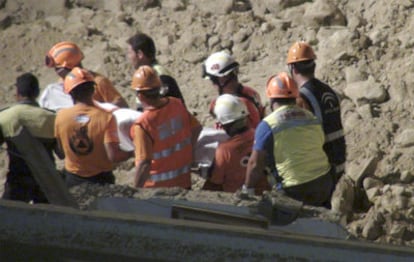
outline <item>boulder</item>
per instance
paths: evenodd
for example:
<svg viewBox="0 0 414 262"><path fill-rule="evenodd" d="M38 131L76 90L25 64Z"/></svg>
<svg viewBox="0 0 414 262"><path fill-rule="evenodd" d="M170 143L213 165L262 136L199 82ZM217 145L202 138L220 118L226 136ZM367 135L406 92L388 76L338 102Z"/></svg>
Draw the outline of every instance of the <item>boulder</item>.
<svg viewBox="0 0 414 262"><path fill-rule="evenodd" d="M304 19L308 24L310 26L327 26L338 25L345 26L347 22L346 18L339 8L334 4L328 1L322 0L316 0L311 5L307 7L304 15Z"/></svg>
<svg viewBox="0 0 414 262"><path fill-rule="evenodd" d="M410 147L414 145L414 129L405 129L407 130L403 130L400 134L397 134L395 140L396 146L401 148L406 147Z"/></svg>
<svg viewBox="0 0 414 262"><path fill-rule="evenodd" d="M360 81L347 84L347 85L344 91L345 95L351 99L356 105L362 105L368 103L381 103L386 101L388 97L388 94L382 84L376 82L373 77L369 77L369 79L365 81Z"/></svg>

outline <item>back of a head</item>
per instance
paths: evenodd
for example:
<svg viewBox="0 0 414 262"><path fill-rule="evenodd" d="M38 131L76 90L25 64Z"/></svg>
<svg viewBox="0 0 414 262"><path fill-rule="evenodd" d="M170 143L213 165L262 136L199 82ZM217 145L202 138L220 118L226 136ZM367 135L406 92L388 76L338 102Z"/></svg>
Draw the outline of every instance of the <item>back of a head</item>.
<svg viewBox="0 0 414 262"><path fill-rule="evenodd" d="M88 95L92 95L94 91L94 86L95 84L93 75L87 70L82 68L76 67L72 69L72 71L65 77L64 84L64 92L67 94L79 93L80 92L83 94Z"/></svg>
<svg viewBox="0 0 414 262"><path fill-rule="evenodd" d="M239 63L235 61L234 57L228 52L223 50L212 54L208 57L203 65L203 77L207 78L216 77L222 77L228 75L233 72L233 73L237 74L237 70L239 66Z"/></svg>
<svg viewBox="0 0 414 262"><path fill-rule="evenodd" d="M278 74L271 76L267 82L266 89L266 94L268 98L276 100L281 102L285 102L289 103L293 101L298 97L299 91L296 84L292 78L285 72L282 72Z"/></svg>
<svg viewBox="0 0 414 262"><path fill-rule="evenodd" d="M66 68L71 69L77 66L79 66L84 57L83 53L80 49L76 44L72 42L64 41L65 42L60 42L54 45L49 51L46 56L45 60L45 64L49 67L62 67Z"/></svg>
<svg viewBox="0 0 414 262"><path fill-rule="evenodd" d="M150 58L151 60L155 60L156 54L156 49L155 44L152 38L146 34L142 33L138 33L128 39L127 42L132 48L136 53L140 50L144 53L146 57Z"/></svg>
<svg viewBox="0 0 414 262"><path fill-rule="evenodd" d="M34 99L38 96L40 91L39 88L39 83L37 77L30 73L24 73L16 78L16 82L17 92L20 96L25 97L32 99Z"/></svg>
<svg viewBox="0 0 414 262"><path fill-rule="evenodd" d="M244 118L248 116L248 111L246 106L240 98L236 96L228 94L224 94L219 96L215 102L214 113L216 115L217 121L223 125L229 124Z"/></svg>

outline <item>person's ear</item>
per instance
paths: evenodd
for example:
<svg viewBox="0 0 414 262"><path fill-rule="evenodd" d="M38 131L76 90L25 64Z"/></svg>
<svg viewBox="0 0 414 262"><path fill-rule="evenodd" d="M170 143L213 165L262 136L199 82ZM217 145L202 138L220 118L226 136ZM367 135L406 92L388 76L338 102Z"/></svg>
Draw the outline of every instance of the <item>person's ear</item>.
<svg viewBox="0 0 414 262"><path fill-rule="evenodd" d="M142 59L144 57L144 53L140 50L139 50L136 52L136 56L138 59Z"/></svg>

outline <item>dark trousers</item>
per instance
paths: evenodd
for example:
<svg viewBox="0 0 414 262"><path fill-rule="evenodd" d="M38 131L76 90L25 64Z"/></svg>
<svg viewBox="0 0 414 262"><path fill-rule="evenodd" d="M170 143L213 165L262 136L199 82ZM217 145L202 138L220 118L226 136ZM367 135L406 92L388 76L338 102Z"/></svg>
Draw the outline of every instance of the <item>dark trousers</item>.
<svg viewBox="0 0 414 262"><path fill-rule="evenodd" d="M301 201L305 204L309 205L330 207L330 200L331 196L334 186L332 175L333 170L324 175L306 183L294 186L288 187L284 187L283 190L286 194L288 196L299 201Z"/></svg>
<svg viewBox="0 0 414 262"><path fill-rule="evenodd" d="M91 177L81 177L77 175L64 170L64 172L65 182L68 187L69 188L84 183L101 184L99 185L110 184L114 184L115 182L115 178L112 172L113 171L103 172Z"/></svg>
<svg viewBox="0 0 414 262"><path fill-rule="evenodd" d="M33 203L48 203L47 199L40 187L32 176L26 175L27 176L17 175L11 175L10 172L7 176L7 180L5 184L4 192L2 198L4 199L21 201L28 202L33 201Z"/></svg>

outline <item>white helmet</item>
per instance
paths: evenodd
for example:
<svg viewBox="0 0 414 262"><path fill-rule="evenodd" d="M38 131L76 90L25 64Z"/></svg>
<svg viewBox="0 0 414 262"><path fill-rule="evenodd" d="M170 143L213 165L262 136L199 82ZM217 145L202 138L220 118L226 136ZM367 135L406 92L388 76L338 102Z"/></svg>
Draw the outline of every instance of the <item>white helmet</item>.
<svg viewBox="0 0 414 262"><path fill-rule="evenodd" d="M248 111L246 105L236 96L228 94L223 94L216 99L214 110L214 114L216 115L217 121L224 125L228 124L245 117L248 115Z"/></svg>
<svg viewBox="0 0 414 262"><path fill-rule="evenodd" d="M230 54L226 51L221 51L212 54L208 57L203 66L204 68L203 76L206 77L214 76L217 77L222 77L227 75L236 69L239 65Z"/></svg>

